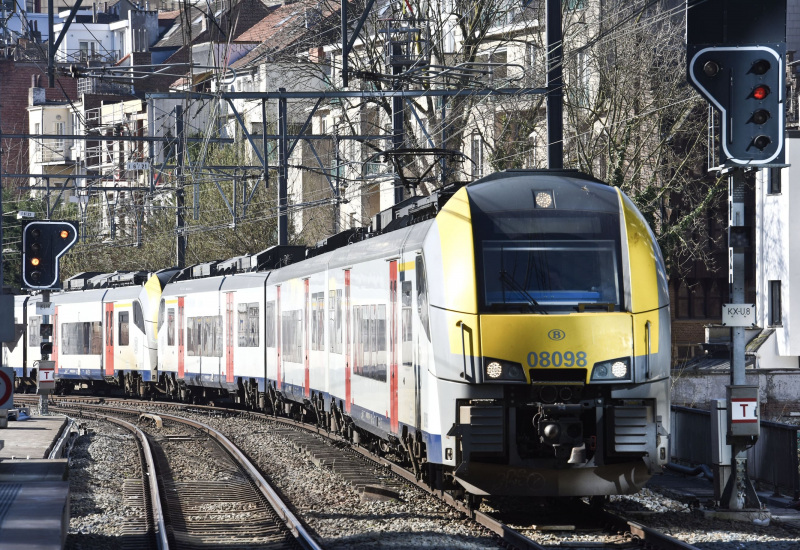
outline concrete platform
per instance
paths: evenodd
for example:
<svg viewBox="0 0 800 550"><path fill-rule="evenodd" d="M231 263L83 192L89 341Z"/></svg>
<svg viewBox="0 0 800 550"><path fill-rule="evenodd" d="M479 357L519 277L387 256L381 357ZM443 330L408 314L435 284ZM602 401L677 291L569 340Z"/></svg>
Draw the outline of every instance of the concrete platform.
<svg viewBox="0 0 800 550"><path fill-rule="evenodd" d="M8 428L0 430L0 440L4 440L4 445L0 452L0 461L13 458L20 459L39 459L46 458L48 450L59 436L67 421L66 417L59 415L51 416L32 416L28 420L16 421L12 420L8 422Z"/></svg>
<svg viewBox="0 0 800 550"><path fill-rule="evenodd" d="M4 550L60 550L65 543L69 520L69 497L68 464L67 459L47 460L47 455L68 422L64 416L34 416L27 420L19 421L9 421L7 429L0 429L0 440L4 441L0 454L0 547Z"/></svg>

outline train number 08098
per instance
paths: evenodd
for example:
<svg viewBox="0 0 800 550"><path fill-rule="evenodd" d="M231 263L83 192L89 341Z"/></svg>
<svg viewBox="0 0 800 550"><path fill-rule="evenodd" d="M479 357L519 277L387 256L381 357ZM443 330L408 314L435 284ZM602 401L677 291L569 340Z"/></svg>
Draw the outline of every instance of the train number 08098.
<svg viewBox="0 0 800 550"><path fill-rule="evenodd" d="M587 367L587 354L583 351L575 352L571 351L561 352L529 352L527 360L530 367L571 367L575 366L582 367Z"/></svg>

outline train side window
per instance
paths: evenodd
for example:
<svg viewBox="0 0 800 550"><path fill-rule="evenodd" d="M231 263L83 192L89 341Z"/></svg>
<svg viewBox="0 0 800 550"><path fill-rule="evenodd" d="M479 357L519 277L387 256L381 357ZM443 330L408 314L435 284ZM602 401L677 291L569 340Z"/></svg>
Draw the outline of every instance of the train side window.
<svg viewBox="0 0 800 550"><path fill-rule="evenodd" d="M39 348L42 339L40 334L41 316L31 316L29 319L28 342L28 347L32 347Z"/></svg>
<svg viewBox="0 0 800 550"><path fill-rule="evenodd" d="M342 354L342 350L343 334L342 330L343 326L342 319L342 290L329 290L329 350L331 353Z"/></svg>
<svg viewBox="0 0 800 550"><path fill-rule="evenodd" d="M166 308L164 299L161 299L159 305L158 318L157 329L161 331L165 318L165 310Z"/></svg>
<svg viewBox="0 0 800 550"><path fill-rule="evenodd" d="M145 328L143 312L141 304L138 300L133 302L133 317L134 325L143 333L145 333Z"/></svg>
<svg viewBox="0 0 800 550"><path fill-rule="evenodd" d="M401 289L402 293L402 337L401 360L404 366L412 366L412 285L411 281L403 281Z"/></svg>
<svg viewBox="0 0 800 550"><path fill-rule="evenodd" d="M269 301L266 303L265 322L265 343L266 347L275 348L276 346L276 312L275 301Z"/></svg>
<svg viewBox="0 0 800 550"><path fill-rule="evenodd" d="M175 346L175 309L170 307L167 311L167 346Z"/></svg>
<svg viewBox="0 0 800 550"><path fill-rule="evenodd" d="M324 351L324 330L325 322L324 291L317 293L313 293L311 297L311 349L317 351Z"/></svg>
<svg viewBox="0 0 800 550"><path fill-rule="evenodd" d="M118 312L118 346L129 346L129 312Z"/></svg>
<svg viewBox="0 0 800 550"><path fill-rule="evenodd" d="M259 343L259 305L256 301L252 303L243 303L238 305L238 347L258 347Z"/></svg>
<svg viewBox="0 0 800 550"><path fill-rule="evenodd" d="M64 323L61 327L61 345L58 353L64 355L100 355L102 350L102 326L100 322L77 322L73 323Z"/></svg>
<svg viewBox="0 0 800 550"><path fill-rule="evenodd" d="M422 255L417 255L416 260L417 305L418 311L422 326L429 340L430 339L429 310L429 304L424 260Z"/></svg>

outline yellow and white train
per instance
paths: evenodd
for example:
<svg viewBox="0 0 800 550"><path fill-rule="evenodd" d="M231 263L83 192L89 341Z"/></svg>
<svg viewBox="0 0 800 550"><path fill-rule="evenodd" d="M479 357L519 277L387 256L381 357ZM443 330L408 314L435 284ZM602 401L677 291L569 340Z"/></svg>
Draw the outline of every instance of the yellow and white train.
<svg viewBox="0 0 800 550"><path fill-rule="evenodd" d="M356 442L403 456L433 487L461 490L472 495L585 496L635 492L668 461L670 329L666 273L656 239L632 202L619 190L574 171L509 171L491 175L466 186L447 188L429 197L410 199L377 217L373 233L350 231L308 251L300 247L275 247L260 254L178 271L164 271L129 287L68 291L53 296L57 306L55 354L62 386L116 384L132 394L157 394L183 400L231 399L246 406L302 417L337 431ZM37 321L30 298L18 298L19 339L14 348L4 347L3 363L16 367L19 376L28 375L39 348L28 339Z"/></svg>

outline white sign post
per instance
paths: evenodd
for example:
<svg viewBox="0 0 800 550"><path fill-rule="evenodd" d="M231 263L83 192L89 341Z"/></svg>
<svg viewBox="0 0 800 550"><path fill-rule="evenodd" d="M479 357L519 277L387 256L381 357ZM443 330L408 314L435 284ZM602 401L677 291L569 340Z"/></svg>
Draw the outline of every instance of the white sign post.
<svg viewBox="0 0 800 550"><path fill-rule="evenodd" d="M756 311L755 304L723 304L722 311L722 325L730 327L741 327L750 328L756 326Z"/></svg>
<svg viewBox="0 0 800 550"><path fill-rule="evenodd" d="M55 361L40 360L38 363L37 377L38 389L38 393L40 396L40 414L44 416L49 415L48 406L48 400L50 392L55 389Z"/></svg>

